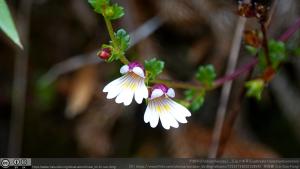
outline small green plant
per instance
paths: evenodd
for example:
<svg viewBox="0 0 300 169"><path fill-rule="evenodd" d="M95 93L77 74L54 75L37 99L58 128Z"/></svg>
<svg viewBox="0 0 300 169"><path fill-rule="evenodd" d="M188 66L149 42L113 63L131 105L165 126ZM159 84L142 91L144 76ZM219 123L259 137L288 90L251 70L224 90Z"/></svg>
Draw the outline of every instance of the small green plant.
<svg viewBox="0 0 300 169"><path fill-rule="evenodd" d="M253 4L249 4L239 3L239 15L246 17L256 17L261 27L261 34L256 31L250 31L246 38L246 48L251 54L256 55L254 61L237 70L231 74L225 76L218 79L213 65L203 65L198 68L195 74L196 83L188 83L169 80L164 80L159 78L164 69L166 63L156 58L144 61L144 63L137 61L131 61L125 56L130 43L130 35L122 28L115 31L112 26L111 21L124 17L124 8L117 4L113 4L108 0L88 0L95 12L103 16L110 38L110 43L102 45L98 53L100 58L109 63L119 61L124 65L119 69L122 76L112 81L104 87L103 92L107 92L107 99L114 99L117 104L123 103L126 106L130 105L134 99L136 103L141 104L144 99L147 106L144 116L144 121L154 128L158 125L159 121L166 130L172 127L177 128L180 123L187 123L186 117L191 116L190 110L194 112L200 109L205 101L205 96L207 92L214 89L231 80L233 80L243 73L254 69L256 65L259 65L262 74L245 82L246 96L255 98L261 100L263 90L266 84L271 81L275 73L279 70L281 65L287 60L287 50L284 42L290 35L278 40L268 40L266 34L266 29L265 24L268 17L268 7L264 4L257 3ZM184 98L174 100L176 91L172 88L178 88L185 89ZM296 49L293 53L300 53ZM247 44L247 39L251 43Z"/></svg>

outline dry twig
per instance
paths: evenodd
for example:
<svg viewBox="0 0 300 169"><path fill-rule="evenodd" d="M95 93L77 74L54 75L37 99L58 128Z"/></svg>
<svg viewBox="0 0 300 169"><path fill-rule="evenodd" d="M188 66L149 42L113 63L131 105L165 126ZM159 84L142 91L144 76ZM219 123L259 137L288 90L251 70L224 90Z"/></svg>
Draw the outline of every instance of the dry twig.
<svg viewBox="0 0 300 169"><path fill-rule="evenodd" d="M229 82L225 83L222 89L219 108L218 106L216 121L213 134L213 138L211 150L210 149L209 156L210 158L214 158L216 157L219 146L220 138L223 125L227 108L229 98L231 89L232 87L232 81L227 81ZM246 18L242 17L239 17L237 24L237 26L234 37L230 54L227 67L226 74L230 74L233 73L236 67L237 62L241 43L243 33L246 21Z"/></svg>
<svg viewBox="0 0 300 169"><path fill-rule="evenodd" d="M18 10L18 16L17 21L21 31L20 34L23 40L24 50L22 51L18 51L15 58L14 73L13 85L12 94L12 112L11 117L9 138L8 153L8 157L20 157L22 148L23 132L24 116L26 108L26 101L27 81L27 77L29 46L29 39L30 21L30 17L32 2L31 0L23 0L20 5L21 7L19 12Z"/></svg>

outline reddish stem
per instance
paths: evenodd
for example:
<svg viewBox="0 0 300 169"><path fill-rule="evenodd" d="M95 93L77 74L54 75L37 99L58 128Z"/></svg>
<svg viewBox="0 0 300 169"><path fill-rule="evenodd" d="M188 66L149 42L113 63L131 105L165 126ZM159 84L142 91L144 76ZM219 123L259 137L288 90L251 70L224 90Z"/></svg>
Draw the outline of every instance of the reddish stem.
<svg viewBox="0 0 300 169"><path fill-rule="evenodd" d="M286 41L299 29L300 29L300 18L298 18L298 19L295 24L294 24L288 28L288 30L279 37L278 40L281 41L285 42Z"/></svg>
<svg viewBox="0 0 300 169"><path fill-rule="evenodd" d="M218 87L222 85L226 82L232 80L233 80L242 74L243 74L251 70L258 64L258 60L257 57L255 57L247 64L242 66L234 72L233 73L220 78L215 81L215 87ZM288 40L294 33L300 29L300 17L296 22L287 29L277 40L280 41L284 42Z"/></svg>
<svg viewBox="0 0 300 169"><path fill-rule="evenodd" d="M249 62L248 64L244 65L240 68L238 69L234 72L233 73L226 76L222 77L218 79L214 82L215 87L218 87L222 85L228 81L234 80L236 78L242 74L243 74L254 68L254 66L258 63L258 59L256 58L252 58Z"/></svg>
<svg viewBox="0 0 300 169"><path fill-rule="evenodd" d="M220 157L223 153L227 142L232 130L232 128L240 110L241 101L244 96L246 91L244 87L242 87L242 91L240 96L237 101L238 104L235 105L233 109L229 114L223 126L221 133L219 145L220 145L218 151L217 149L217 153L216 157ZM256 56L252 61L241 68L236 70L235 72L229 75L215 81L215 86L220 85L229 80L233 80L234 79L241 74L249 71L247 79L250 79L253 69L258 62L258 60ZM298 19L296 23L291 26L283 35L278 38L279 41L283 41L283 42L287 40L299 29L300 29L300 19Z"/></svg>
<svg viewBox="0 0 300 169"><path fill-rule="evenodd" d="M232 73L224 76L214 81L214 85L212 89L219 87L225 83L227 82L235 79L241 75L246 73L253 69L258 63L258 61L257 56L253 56L253 58L246 64L237 69ZM296 22L287 29L287 31L282 34L277 40L280 41L284 42L288 40L296 31L300 29L300 17ZM180 84L175 86L179 88L199 88L199 85L193 85L182 83ZM157 80L161 83L165 83L165 81ZM171 81L170 84L172 83Z"/></svg>

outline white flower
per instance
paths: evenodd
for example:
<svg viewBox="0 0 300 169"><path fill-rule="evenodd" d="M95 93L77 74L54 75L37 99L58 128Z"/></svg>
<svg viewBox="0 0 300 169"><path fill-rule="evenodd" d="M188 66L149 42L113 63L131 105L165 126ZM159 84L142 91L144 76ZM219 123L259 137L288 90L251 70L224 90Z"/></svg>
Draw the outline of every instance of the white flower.
<svg viewBox="0 0 300 169"><path fill-rule="evenodd" d="M146 99L148 96L148 90L145 84L145 74L143 66L137 62L132 62L127 65L122 66L120 70L120 74L124 74L123 76L111 82L104 87L103 92L107 92L107 99L111 99L116 97L116 103L122 103L126 106L132 103L133 96L138 104L141 104L144 98Z"/></svg>
<svg viewBox="0 0 300 169"><path fill-rule="evenodd" d="M170 129L170 127L178 128L179 124L178 122L183 123L187 123L186 117L192 116L191 115L190 111L183 106L177 103L171 99L171 98L175 97L175 93L173 89L172 88L168 88L164 85L160 84L153 86L150 96L144 117L145 124L146 123L150 122L150 127L154 128L158 125L159 119L160 119L162 126L166 129Z"/></svg>

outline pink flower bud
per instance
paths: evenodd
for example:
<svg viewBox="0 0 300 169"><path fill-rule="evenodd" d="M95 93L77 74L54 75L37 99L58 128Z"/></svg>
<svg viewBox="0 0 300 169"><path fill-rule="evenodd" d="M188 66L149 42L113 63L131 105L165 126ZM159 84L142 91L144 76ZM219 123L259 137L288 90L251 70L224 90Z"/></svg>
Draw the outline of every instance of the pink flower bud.
<svg viewBox="0 0 300 169"><path fill-rule="evenodd" d="M109 48L103 48L102 50L98 52L98 57L104 60L106 60L110 58L111 54L111 49Z"/></svg>

